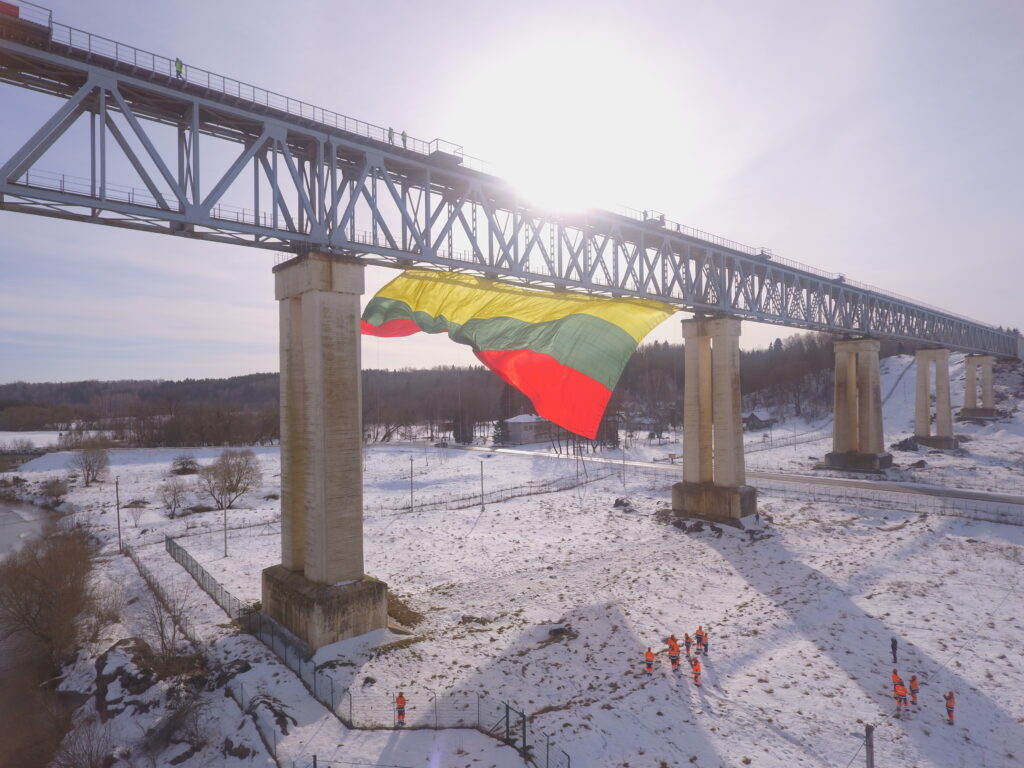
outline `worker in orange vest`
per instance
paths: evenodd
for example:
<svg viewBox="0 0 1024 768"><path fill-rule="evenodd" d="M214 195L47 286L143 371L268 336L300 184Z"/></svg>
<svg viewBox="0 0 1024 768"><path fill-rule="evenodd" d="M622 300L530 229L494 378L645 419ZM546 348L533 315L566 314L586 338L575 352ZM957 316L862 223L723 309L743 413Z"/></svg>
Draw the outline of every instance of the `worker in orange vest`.
<svg viewBox="0 0 1024 768"><path fill-rule="evenodd" d="M891 678L894 687L899 684L903 683L902 679L898 673L896 668L893 668Z"/></svg>
<svg viewBox="0 0 1024 768"><path fill-rule="evenodd" d="M668 655L673 671L678 670L679 664L679 655L680 649L678 641L673 633L667 638L666 643L668 646Z"/></svg>
<svg viewBox="0 0 1024 768"><path fill-rule="evenodd" d="M692 668L695 686L701 687L701 664L699 660L695 656L692 660Z"/></svg>
<svg viewBox="0 0 1024 768"><path fill-rule="evenodd" d="M698 628L695 633L696 651L699 655L702 651L704 639L704 632L702 626L698 626Z"/></svg>
<svg viewBox="0 0 1024 768"><path fill-rule="evenodd" d="M708 655L709 647L709 630L703 630L702 643L703 651L703 655Z"/></svg>
<svg viewBox="0 0 1024 768"><path fill-rule="evenodd" d="M650 646L648 647L645 655L645 669L648 674L652 673L655 656Z"/></svg>
<svg viewBox="0 0 1024 768"><path fill-rule="evenodd" d="M907 687L900 681L894 684L894 696L896 700L897 714L899 714L901 705L905 711L908 711L907 692Z"/></svg>
<svg viewBox="0 0 1024 768"><path fill-rule="evenodd" d="M692 641L691 637L688 633L684 633L684 641L685 651L688 658L690 657Z"/></svg>
<svg viewBox="0 0 1024 768"><path fill-rule="evenodd" d="M944 697L947 714L947 724L954 724L954 719L955 697L953 691L949 691Z"/></svg>
<svg viewBox="0 0 1024 768"><path fill-rule="evenodd" d="M407 700L402 691L399 692L395 699L395 704L397 720L397 725L401 727L405 725L405 717Z"/></svg>
<svg viewBox="0 0 1024 768"><path fill-rule="evenodd" d="M919 683L916 675L912 675L909 684L909 690L911 698L911 702L916 706L918 705L918 701L917 697L919 692Z"/></svg>

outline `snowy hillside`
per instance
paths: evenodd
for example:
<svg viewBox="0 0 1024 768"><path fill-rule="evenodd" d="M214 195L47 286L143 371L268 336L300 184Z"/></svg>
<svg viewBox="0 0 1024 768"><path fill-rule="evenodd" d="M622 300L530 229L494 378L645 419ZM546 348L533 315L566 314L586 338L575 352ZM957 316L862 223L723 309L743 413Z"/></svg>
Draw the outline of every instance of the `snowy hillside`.
<svg viewBox="0 0 1024 768"><path fill-rule="evenodd" d="M407 635L384 632L322 649L314 658L340 703L390 726L390 697L401 688L410 699L411 725L428 722L434 707L475 701L477 694L510 701L533 716L533 728L571 756L573 766L862 766L859 750L865 722L876 724L876 764L935 768L1021 765L1024 757L1024 609L1019 590L1024 563L1024 528L761 494L764 534L683 532L663 512L679 468L666 463L648 470L528 455L418 447L370 447L366 460L366 568L425 618ZM146 501L137 521L122 511L123 534L158 581L187 596L193 631L222 670L210 680L207 702L209 743L191 752L173 744L157 756L158 765L272 765L272 749L283 766L305 766L314 753L322 764L382 763L394 766L521 766L514 751L472 730L348 730L316 701L264 644L231 628L225 615L163 549L163 535L171 535L238 598L258 599L260 569L279 561L279 461L276 449L260 449L265 485L230 512L226 559L220 511L168 519L158 497L175 449L113 452L111 474L120 476L121 501ZM100 580L139 600L125 606L122 620L93 640L63 686L95 693L81 714L100 711L115 741L131 745L166 712L166 681L142 687L129 645L106 653L99 687L95 659L125 637L148 637L143 584L133 563L117 555L112 482L76 489L69 496L75 519L93 525L107 544ZM999 371L997 405L1012 415L991 425L957 424L956 431L971 438L960 452L897 453L891 478L940 484L990 484L1005 492L1021 483L1024 417L1016 405L1023 389L1019 368ZM883 366L887 445L912 433L914 380L909 358L891 358ZM701 689L686 674L669 669L663 638L695 631L699 624L711 631ZM430 505L479 492L482 465L486 491L579 476L582 484L569 490L520 497L499 503ZM751 454L751 464L807 472L831 445L828 440ZM901 719L893 717L890 637L899 639L899 673L922 681L920 705ZM69 456L56 452L19 470L32 484L63 472ZM665 458L677 446L637 446L631 458ZM961 403L963 363L958 356L953 365L953 405ZM957 692L956 725L947 725L942 693ZM652 676L642 670L646 646L659 652ZM193 453L204 463L219 452L203 448ZM408 512L412 458L414 511ZM905 468L923 457L925 468Z"/></svg>

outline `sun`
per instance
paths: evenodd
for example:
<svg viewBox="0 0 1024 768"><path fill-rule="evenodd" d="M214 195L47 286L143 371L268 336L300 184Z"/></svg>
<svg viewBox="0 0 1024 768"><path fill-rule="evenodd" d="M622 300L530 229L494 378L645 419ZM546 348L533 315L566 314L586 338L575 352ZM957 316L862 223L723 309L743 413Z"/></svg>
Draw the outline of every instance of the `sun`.
<svg viewBox="0 0 1024 768"><path fill-rule="evenodd" d="M517 187L526 199L542 207L563 211L622 204L622 191L615 186L613 165L621 163L641 128L635 122L636 109L632 105L654 102L660 83L637 55L625 56L613 40L580 35L573 39L534 40L528 45L518 45L494 55L474 76L471 114L465 118L489 144L485 157L497 174Z"/></svg>

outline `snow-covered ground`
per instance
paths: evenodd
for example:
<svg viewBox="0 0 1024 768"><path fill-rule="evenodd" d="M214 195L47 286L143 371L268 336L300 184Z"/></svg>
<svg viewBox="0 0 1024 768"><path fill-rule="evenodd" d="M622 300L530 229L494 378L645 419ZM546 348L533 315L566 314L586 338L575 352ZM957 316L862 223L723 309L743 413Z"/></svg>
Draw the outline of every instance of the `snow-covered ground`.
<svg viewBox="0 0 1024 768"><path fill-rule="evenodd" d="M36 448L45 448L57 445L59 437L61 433L57 431L26 431L22 432L0 431L0 446L10 445L15 442L26 441L30 443Z"/></svg>
<svg viewBox="0 0 1024 768"><path fill-rule="evenodd" d="M1021 765L1024 760L1024 607L1019 591L1024 567L1024 528L761 494L759 503L766 525L758 541L739 531L683 533L663 515L673 475L615 471L614 466L520 455L405 446L371 447L365 455L365 569L425 616L410 636L383 632L321 649L314 659L339 692L351 690L352 706L388 717L390 695L404 689L413 721L429 716L434 702L464 702L479 694L515 702L576 766L856 766L864 723L876 724L876 764L928 767ZM270 765L268 751L253 727L254 717L276 745L281 764L304 766L309 758L406 766L523 766L515 752L474 731L349 731L311 696L265 645L231 628L224 615L163 550L163 535L172 535L238 598L258 599L260 570L279 561L279 457L272 447L257 451L264 473L264 485L228 514L228 557L224 558L223 514L211 511L168 520L157 491L177 450L115 451L110 474L120 477L121 501L145 500L137 523L123 511L123 535L160 582L188 591L193 629L224 670L210 694L214 742L178 765ZM990 425L957 424L956 432L972 437L961 452L896 453L895 477L939 484L973 483L979 476L1003 493L1020 482L1024 415L1015 408L1023 387L1018 369L999 373L1000 406L1013 415ZM117 556L112 482L71 491L69 502L107 541L100 579L139 599L91 642L64 687L95 691L96 657L124 637L147 634L142 581L128 559ZM913 367L899 380L910 358L891 358L883 366L887 444L913 432ZM421 505L479 492L481 465L486 490L573 475L601 478L569 490L460 509ZM663 638L691 632L700 624L711 631L702 687L669 668ZM897 720L889 681L891 636L899 639L899 671L922 682L920 706ZM826 441L752 454L765 468L805 472L830 448ZM106 720L118 739L133 740L164 711L136 706ZM68 455L54 452L18 471L33 483L64 471ZM677 447L637 445L626 458L664 458ZM941 695L952 688L958 694L957 724L948 727ZM252 751L246 758L222 757L224 736ZM641 656L648 645L659 651L654 675L643 673ZM107 668L131 670L125 649L108 655ZM954 404L962 395L962 358L954 357ZM119 688L105 693L113 711L132 698ZM411 457L416 511L399 512L408 502ZM248 703L261 696L249 717L223 691ZM296 720L276 723L267 702ZM219 452L204 448L193 453L204 463ZM924 469L905 469L923 457Z"/></svg>

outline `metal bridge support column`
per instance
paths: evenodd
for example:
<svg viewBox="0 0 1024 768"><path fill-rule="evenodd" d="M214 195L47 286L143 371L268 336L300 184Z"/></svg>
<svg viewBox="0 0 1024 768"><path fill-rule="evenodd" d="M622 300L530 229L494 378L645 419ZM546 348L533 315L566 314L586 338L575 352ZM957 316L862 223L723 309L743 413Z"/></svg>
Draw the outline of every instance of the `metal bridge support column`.
<svg viewBox="0 0 1024 768"><path fill-rule="evenodd" d="M965 359L966 377L966 385L964 405L960 412L960 418L995 418L993 379L993 369L994 357L990 355L967 355ZM977 372L980 367L982 375L981 387L982 391L982 406L978 408L977 389Z"/></svg>
<svg viewBox="0 0 1024 768"><path fill-rule="evenodd" d="M892 466L892 456L884 451L884 436L882 418L879 371L879 341L871 339L835 340L834 440L833 451L826 455L826 466L839 469L878 470Z"/></svg>
<svg viewBox="0 0 1024 768"><path fill-rule="evenodd" d="M741 519L756 513L756 489L746 485L742 433L738 337L740 333L740 321L728 318L696 319L682 321L685 360L683 464L683 482L673 485L673 509L678 517L691 517L742 526Z"/></svg>
<svg viewBox="0 0 1024 768"><path fill-rule="evenodd" d="M949 449L958 447L959 443L952 432L952 415L949 374L949 350L939 349L937 350L920 350L916 352L915 440L921 444L936 448ZM931 366L934 361L935 367L935 393L936 397L935 416L936 428L934 436L931 432L931 395L930 376Z"/></svg>
<svg viewBox="0 0 1024 768"><path fill-rule="evenodd" d="M386 626L387 585L363 574L361 373L360 356L360 296L363 291L363 266L315 252L275 266L275 291L280 311L281 403L282 564L264 570L262 584L263 610L307 643L311 650Z"/></svg>

